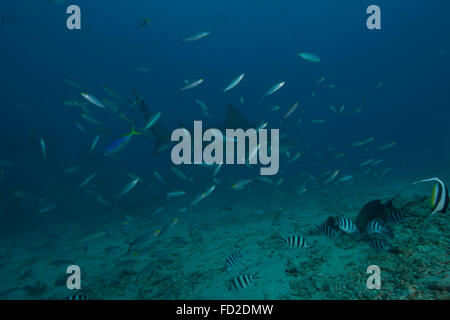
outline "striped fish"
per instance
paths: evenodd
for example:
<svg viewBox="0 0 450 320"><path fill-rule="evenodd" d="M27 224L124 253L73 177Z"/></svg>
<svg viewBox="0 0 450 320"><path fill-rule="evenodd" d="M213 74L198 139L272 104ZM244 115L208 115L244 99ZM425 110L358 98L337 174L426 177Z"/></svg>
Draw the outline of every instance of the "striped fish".
<svg viewBox="0 0 450 320"><path fill-rule="evenodd" d="M392 229L386 224L381 221L375 219L373 220L372 220L367 224L366 231L369 236L376 234L386 234L393 238L394 236Z"/></svg>
<svg viewBox="0 0 450 320"><path fill-rule="evenodd" d="M387 212L385 216L385 220L389 223L396 224L401 222L411 216L406 212L408 211L404 210L392 208Z"/></svg>
<svg viewBox="0 0 450 320"><path fill-rule="evenodd" d="M92 299L85 295L75 294L76 295L72 295L63 299L64 300L92 300Z"/></svg>
<svg viewBox="0 0 450 320"><path fill-rule="evenodd" d="M393 250L393 247L388 242L381 238L371 238L371 245L376 251L381 252L385 251L389 251Z"/></svg>
<svg viewBox="0 0 450 320"><path fill-rule="evenodd" d="M288 248L309 248L310 246L304 237L295 235L296 236L292 236L285 238L281 238L281 240L285 243Z"/></svg>
<svg viewBox="0 0 450 320"><path fill-rule="evenodd" d="M439 179L435 177L434 178L426 179L413 183L415 184L430 181L435 181L438 183L434 185L431 198L432 212L431 214L433 215L438 212L444 213L447 211L449 204L449 199L448 190L445 183Z"/></svg>
<svg viewBox="0 0 450 320"><path fill-rule="evenodd" d="M353 233L357 231L359 231L358 230L355 223L350 219L345 217L338 217L336 220L337 227L343 231L347 233Z"/></svg>
<svg viewBox="0 0 450 320"><path fill-rule="evenodd" d="M320 225L315 225L318 230L323 233L328 237L331 238L335 238L337 235L339 231L339 229L337 229L325 223L324 223Z"/></svg>
<svg viewBox="0 0 450 320"><path fill-rule="evenodd" d="M240 261L241 257L241 252L239 248L237 251L228 256L225 262L225 268L227 272L231 271Z"/></svg>
<svg viewBox="0 0 450 320"><path fill-rule="evenodd" d="M231 289L238 290L244 289L248 287L256 278L257 280L257 275L259 271L256 272L252 274L243 274L236 277L231 280L232 285L231 288Z"/></svg>

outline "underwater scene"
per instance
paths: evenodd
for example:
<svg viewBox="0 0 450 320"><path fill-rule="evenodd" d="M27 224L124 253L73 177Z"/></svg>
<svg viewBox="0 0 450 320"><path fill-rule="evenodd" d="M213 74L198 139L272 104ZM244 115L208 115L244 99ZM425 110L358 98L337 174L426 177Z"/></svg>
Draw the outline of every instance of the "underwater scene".
<svg viewBox="0 0 450 320"><path fill-rule="evenodd" d="M0 92L0 300L270 300L441 300L450 298L450 248L447 183L450 179L450 19L450 1L387 1L200 0L100 1L78 0L19 0L2 3L0 10L1 57Z"/></svg>

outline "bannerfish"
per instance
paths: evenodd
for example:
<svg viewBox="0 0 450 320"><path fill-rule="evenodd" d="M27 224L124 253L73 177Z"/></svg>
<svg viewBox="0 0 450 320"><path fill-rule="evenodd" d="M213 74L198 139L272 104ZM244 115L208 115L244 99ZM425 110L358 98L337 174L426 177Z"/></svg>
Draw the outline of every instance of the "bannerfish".
<svg viewBox="0 0 450 320"><path fill-rule="evenodd" d="M432 192L431 200L432 210L432 215L438 212L444 213L447 211L449 204L449 199L448 190L445 183L436 177L427 179L415 182L414 184L431 181L435 181L438 183L434 185Z"/></svg>
<svg viewBox="0 0 450 320"><path fill-rule="evenodd" d="M130 141L133 135L140 135L143 133L137 132L136 133L134 126L133 126L131 132L112 142L108 145L104 152L105 156L107 156L116 153L124 148Z"/></svg>

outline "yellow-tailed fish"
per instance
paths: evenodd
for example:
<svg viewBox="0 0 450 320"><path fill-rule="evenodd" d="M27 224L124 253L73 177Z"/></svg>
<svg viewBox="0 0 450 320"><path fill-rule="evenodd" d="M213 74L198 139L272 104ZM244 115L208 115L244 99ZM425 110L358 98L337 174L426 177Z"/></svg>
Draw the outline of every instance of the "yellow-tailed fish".
<svg viewBox="0 0 450 320"><path fill-rule="evenodd" d="M131 138L135 135L142 135L142 133L138 132L136 132L134 127L133 125L131 132L122 136L121 138L115 140L108 145L104 152L106 156L116 153L121 150L130 142Z"/></svg>
<svg viewBox="0 0 450 320"><path fill-rule="evenodd" d="M232 189L237 190L242 190L245 186L251 182L253 181L249 179L242 179L236 182L236 183L232 185Z"/></svg>

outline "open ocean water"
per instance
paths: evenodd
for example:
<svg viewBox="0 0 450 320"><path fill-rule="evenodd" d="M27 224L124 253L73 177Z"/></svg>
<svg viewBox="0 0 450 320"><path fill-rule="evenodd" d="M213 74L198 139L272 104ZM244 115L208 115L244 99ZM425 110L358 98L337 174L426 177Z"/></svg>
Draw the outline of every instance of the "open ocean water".
<svg viewBox="0 0 450 320"><path fill-rule="evenodd" d="M449 134L450 68L450 1L392 1L192 0L118 1L19 0L3 2L0 11L1 56L0 60L0 299L62 299L66 298L117 299L446 299L450 298L448 190L450 154ZM194 121L201 121L204 129L253 129L280 129L277 144L269 143L271 159L279 158L275 174L260 175L263 140L258 140L258 163L249 165L250 147L243 157L245 164L174 164L172 150L178 142L170 140L173 130L183 128L184 135L194 137ZM381 29L368 29L368 6L377 4ZM210 142L205 141L202 149L190 145L184 152L201 153Z"/></svg>

